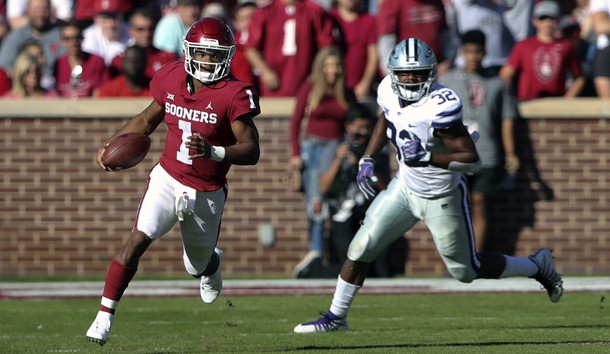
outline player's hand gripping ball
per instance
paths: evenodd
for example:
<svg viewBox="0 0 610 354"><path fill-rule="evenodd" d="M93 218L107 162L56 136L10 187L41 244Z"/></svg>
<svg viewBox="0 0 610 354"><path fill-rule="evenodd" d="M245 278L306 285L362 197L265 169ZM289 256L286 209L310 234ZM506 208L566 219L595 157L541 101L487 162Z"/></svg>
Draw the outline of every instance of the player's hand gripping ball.
<svg viewBox="0 0 610 354"><path fill-rule="evenodd" d="M130 168L136 165L144 159L150 149L151 141L150 137L146 134L134 133L125 133L114 138L105 149L101 157L101 162L105 165L108 170L117 171Z"/></svg>

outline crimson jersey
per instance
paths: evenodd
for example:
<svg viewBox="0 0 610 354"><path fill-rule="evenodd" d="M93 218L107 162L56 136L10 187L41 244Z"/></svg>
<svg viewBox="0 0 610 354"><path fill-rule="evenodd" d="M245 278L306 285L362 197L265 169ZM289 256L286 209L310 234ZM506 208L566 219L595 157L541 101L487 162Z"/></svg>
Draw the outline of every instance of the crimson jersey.
<svg viewBox="0 0 610 354"><path fill-rule="evenodd" d="M563 96L566 92L567 71L571 71L574 77L582 76L578 55L568 38L547 43L541 42L537 37L533 36L516 44L510 54L508 59L507 64L513 67L515 71L520 71L517 96L519 100L527 100L545 97L552 97Z"/></svg>
<svg viewBox="0 0 610 354"><path fill-rule="evenodd" d="M312 62L318 50L335 42L332 32L333 26L331 18L320 5L309 0L297 0L294 5L287 5L280 1L275 1L269 5L256 9L248 27L248 38L243 47L252 48L260 52L266 62L278 75L281 81L279 89L275 91L271 91L261 84L261 96L295 96L299 88L309 75Z"/></svg>
<svg viewBox="0 0 610 354"><path fill-rule="evenodd" d="M127 79L125 75L119 75L118 77L114 78L107 82L98 89L97 97L101 98L106 97L150 97L149 87L142 87L139 92L134 91L132 87L128 84Z"/></svg>
<svg viewBox="0 0 610 354"><path fill-rule="evenodd" d="M56 60L54 70L57 90L59 95L63 97L87 97L92 96L93 92L109 80L109 72L102 57L88 53L84 53L81 65L83 70L82 74L80 79L73 82L71 76L72 69L67 54L63 55Z"/></svg>
<svg viewBox="0 0 610 354"><path fill-rule="evenodd" d="M393 34L397 35L396 44L404 39L411 37L418 38L427 43L436 55L440 62L443 60L443 48L440 34L448 28L446 20L444 6L441 0L431 0L427 1L417 0L384 0L379 10L377 17L378 35Z"/></svg>
<svg viewBox="0 0 610 354"><path fill-rule="evenodd" d="M163 51L158 49L154 47L150 47L146 49L146 61L145 76L151 79L158 70L165 64L172 61L179 60L178 56L174 53ZM110 65L111 71L111 75L116 76L123 72L122 67L123 52L113 58Z"/></svg>
<svg viewBox="0 0 610 354"><path fill-rule="evenodd" d="M349 22L343 19L339 14L338 9L334 9L329 12L336 21L341 32L341 36L345 52L344 62L345 64L345 83L347 87L354 88L361 80L366 68L368 55L368 46L377 44L377 32L375 26L375 18L368 14L359 14L357 18Z"/></svg>
<svg viewBox="0 0 610 354"><path fill-rule="evenodd" d="M343 139L345 131L345 120L347 109L341 105L335 96L325 95L315 109L311 109L307 120L306 135L328 140L336 139L339 140ZM298 156L301 154L299 140L301 124L308 109L308 103L313 84L309 80L304 82L297 95L295 107L291 118L290 133L293 156ZM348 103L356 102L352 90L346 90L346 99Z"/></svg>
<svg viewBox="0 0 610 354"><path fill-rule="evenodd" d="M210 159L199 158L192 160L188 159L190 152L184 145L188 136L198 133L212 146L228 146L236 144L236 139L231 129L231 125L238 117L248 114L255 116L260 113L259 98L257 93L251 85L237 80L231 75L211 84L206 85L192 96L187 89L187 74L184 69L184 62L176 61L165 65L157 72L150 85L150 91L155 101L165 109L165 121L168 128L163 152L159 162L168 173L179 182L200 191L214 191L226 185L226 177L231 165L225 162L217 162Z"/></svg>

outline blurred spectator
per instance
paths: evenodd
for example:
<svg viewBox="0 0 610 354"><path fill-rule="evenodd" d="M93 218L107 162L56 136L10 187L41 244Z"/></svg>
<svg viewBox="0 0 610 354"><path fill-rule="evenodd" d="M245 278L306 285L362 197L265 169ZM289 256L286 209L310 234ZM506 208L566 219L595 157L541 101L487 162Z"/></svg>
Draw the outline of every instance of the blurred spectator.
<svg viewBox="0 0 610 354"><path fill-rule="evenodd" d="M593 68L593 72L594 82L598 96L602 98L610 98L610 9L610 0L590 0L590 5L589 9L592 17L592 24L596 34L596 50Z"/></svg>
<svg viewBox="0 0 610 354"><path fill-rule="evenodd" d="M483 66L486 70L490 71L490 75L497 75L502 66L505 64L509 54L515 43L513 35L505 23L504 18L506 7L503 1L497 0L481 0L477 1L465 0L453 0L453 4L456 14L457 33L462 34L470 30L477 29L481 30L487 38ZM458 55L455 61L455 66L460 67L464 67L464 58ZM527 22L531 24L531 17L528 17Z"/></svg>
<svg viewBox="0 0 610 354"><path fill-rule="evenodd" d="M199 19L202 9L201 0L177 0L176 6L173 12L163 16L158 23L155 30L153 40L153 45L158 49L176 54L179 58L183 56L183 40L187 31L193 23Z"/></svg>
<svg viewBox="0 0 610 354"><path fill-rule="evenodd" d="M10 72L11 69L19 52L24 45L29 42L37 42L41 44L44 50L45 64L43 70L45 75L52 75L54 64L58 57L63 54L63 48L60 43L60 35L58 25L51 23L50 6L49 0L30 0L27 7L28 23L21 27L10 32L4 40L0 49L0 67Z"/></svg>
<svg viewBox="0 0 610 354"><path fill-rule="evenodd" d="M38 59L25 52L18 56L12 69L12 89L3 97L15 99L30 98L53 97L57 96L55 90L46 90L41 86L42 70L43 69Z"/></svg>
<svg viewBox="0 0 610 354"><path fill-rule="evenodd" d="M344 138L336 150L335 154L327 156L321 163L320 190L329 207L330 223L328 242L328 251L324 258L311 262L309 266L303 268L296 274L296 278L336 278L344 261L347 257L348 246L359 228L361 222L364 218L366 210L372 201L365 198L358 187L356 180L358 169L358 161L362 157L370 139L376 119L372 112L365 106L361 104L354 104L349 107L346 117L345 128L346 132ZM393 259L390 255L394 249L391 244L373 261L369 270L369 276L389 277L404 271L404 260L406 255L402 249L396 247L396 251L403 253L403 263L397 271L392 263ZM375 171L380 181L378 186L384 190L390 179L389 155L384 151L376 156ZM403 237L402 242L407 242Z"/></svg>
<svg viewBox="0 0 610 354"><path fill-rule="evenodd" d="M153 46L153 36L155 28L156 20L154 11L149 8L138 8L133 13L129 21L129 30L130 39L129 44L136 45L146 50L146 76L152 79L154 73L160 69L165 63L179 59L176 54L169 52L160 50ZM111 65L111 76L116 76L121 73L122 67L122 62L123 52L113 58Z"/></svg>
<svg viewBox="0 0 610 354"><path fill-rule="evenodd" d="M338 0L312 0L317 3L327 11L329 11L337 1Z"/></svg>
<svg viewBox="0 0 610 354"><path fill-rule="evenodd" d="M488 217L495 206L490 200L498 191L505 177L507 182L513 179L519 167L519 160L515 152L515 132L514 121L519 113L504 81L499 76L491 76L484 68L482 64L485 56L486 40L485 34L479 30L470 30L462 35L461 50L465 63L464 68L453 69L439 78L439 83L453 89L457 95L461 98L463 106L463 121L470 131L479 131L480 137L476 142L476 146L481 162L481 170L474 174L468 175L468 179L471 193L471 204L473 228L477 245L477 251L482 252L486 243L494 242L488 239Z"/></svg>
<svg viewBox="0 0 610 354"><path fill-rule="evenodd" d="M102 85L95 95L97 97L146 97L150 96L149 86L150 80L145 74L146 66L146 50L138 46L131 46L125 50L122 60L122 74Z"/></svg>
<svg viewBox="0 0 610 354"><path fill-rule="evenodd" d="M84 29L93 24L93 20L96 14L96 7L106 8L108 3L114 0L74 0L74 17L81 28ZM158 0L153 1L147 0L119 0L121 1L116 1L117 11L122 14L124 18L128 18L133 9L144 6L149 6L152 8L156 8L159 12L159 5Z"/></svg>
<svg viewBox="0 0 610 354"><path fill-rule="evenodd" d="M511 33L515 43L523 40L535 34L535 29L533 26L531 19L533 15L533 10L535 3L540 0L511 0L507 1L497 0L493 0L496 4L500 4L504 3L503 22Z"/></svg>
<svg viewBox="0 0 610 354"><path fill-rule="evenodd" d="M327 46L318 52L313 63L309 80L303 82L297 95L295 109L291 118L290 135L292 150L292 156L288 164L294 169L303 171L303 188L307 204L307 211L310 224L310 251L304 259L295 267L295 275L302 268L323 255L324 251L324 221L328 214L323 210L322 195L319 189L320 175L320 164L328 155L333 156L344 134L345 115L350 104L355 102L353 94L345 85L343 60L339 49L334 46ZM304 134L300 134L303 121L307 122Z"/></svg>
<svg viewBox="0 0 610 354"><path fill-rule="evenodd" d="M81 29L76 21L65 22L60 27L62 44L66 50L66 54L62 55L56 62L54 70L57 90L60 96L74 98L92 96L93 92L97 89L109 79L109 73L103 58L97 55L85 52L82 48L82 42L83 38Z"/></svg>
<svg viewBox="0 0 610 354"><path fill-rule="evenodd" d="M581 33L581 26L575 16L571 15L564 15L559 21L556 37L566 39L570 41L577 52L583 76L586 82L580 94L580 96L592 97L597 95L593 81L592 73L594 53L595 53L595 45L594 40L590 41L586 39L586 36ZM572 84L574 78L570 76L568 78L568 87Z"/></svg>
<svg viewBox="0 0 610 354"><path fill-rule="evenodd" d="M252 0L246 0L239 3L235 9L233 19L234 36L236 43L236 50L232 61L231 62L231 71L235 77L242 81L255 85L256 81L254 75L253 70L244 53L244 45L248 38L248 26L252 16L257 7L256 3Z"/></svg>
<svg viewBox="0 0 610 354"><path fill-rule="evenodd" d="M439 64L436 72L440 75L451 67L452 54L447 51L452 48L451 34L447 25L445 12L442 0L384 0L380 4L377 21L379 60L382 64L380 68L384 76L389 73L385 66L396 43L403 39L415 37L420 39L429 45L436 55Z"/></svg>
<svg viewBox="0 0 610 354"><path fill-rule="evenodd" d="M373 92L372 87L377 78L378 67L377 36L375 18L367 13L361 13L359 10L360 0L336 0L337 6L329 12L337 22L340 30L345 53L345 78L347 87L353 90L356 97L359 101L363 101L367 97Z"/></svg>
<svg viewBox="0 0 610 354"><path fill-rule="evenodd" d="M33 57L37 59L43 68L47 67L46 66L46 59L44 53L44 49L41 43L34 41L29 41L24 44L19 51L19 54L24 53L29 53ZM44 89L50 90L55 88L55 79L52 74L48 73L43 70L41 84Z"/></svg>
<svg viewBox="0 0 610 354"><path fill-rule="evenodd" d="M259 77L259 85L261 96L295 96L310 72L312 63L315 56L321 49L335 42L332 32L332 20L320 5L310 0L277 0L267 6L257 8L252 17L248 29L248 39L245 45L245 55Z"/></svg>
<svg viewBox="0 0 610 354"><path fill-rule="evenodd" d="M28 0L6 0L6 17L10 26L13 30L23 26L28 23L27 8ZM57 20L68 21L72 16L72 0L51 0L51 15L52 21L54 24Z"/></svg>
<svg viewBox="0 0 610 354"><path fill-rule="evenodd" d="M94 24L83 31L84 38L82 45L83 50L89 53L101 56L104 60L106 66L110 66L112 59L123 52L127 46L129 40L128 27L120 10L120 0L100 0L94 4Z"/></svg>
<svg viewBox="0 0 610 354"><path fill-rule="evenodd" d="M553 96L577 97L586 83L582 73L577 52L568 39L556 39L555 34L557 30L558 20L561 14L558 4L553 1L542 1L535 5L533 23L536 29L536 35L517 43L511 52L507 63L501 70L500 74L507 84L511 85L516 74L518 85L516 96L520 101ZM575 81L566 90L568 71L570 71Z"/></svg>
<svg viewBox="0 0 610 354"><path fill-rule="evenodd" d="M5 16L0 15L0 44L1 44L11 30L10 26Z"/></svg>
<svg viewBox="0 0 610 354"><path fill-rule="evenodd" d="M228 18L228 11L225 5L217 1L213 1L203 6L201 13L201 17L216 17L222 19L226 23L231 24L230 18Z"/></svg>
<svg viewBox="0 0 610 354"><path fill-rule="evenodd" d="M6 94L10 91L12 86L11 79L6 72L6 71L0 68L0 96L4 96Z"/></svg>

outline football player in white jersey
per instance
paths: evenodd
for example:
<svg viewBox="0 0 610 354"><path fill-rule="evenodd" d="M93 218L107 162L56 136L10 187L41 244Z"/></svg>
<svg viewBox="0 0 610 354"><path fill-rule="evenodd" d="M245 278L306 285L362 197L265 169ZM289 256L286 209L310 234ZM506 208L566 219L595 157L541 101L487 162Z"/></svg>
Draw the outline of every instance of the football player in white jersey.
<svg viewBox="0 0 610 354"><path fill-rule="evenodd" d="M408 38L395 45L388 62L389 75L383 79L378 89L378 103L383 111L364 156L360 159L357 179L360 189L369 198L375 197L374 157L389 140L396 146L399 170L386 189L379 193L367 211L363 224L349 246L347 259L343 265L330 308L326 314L318 320L297 325L293 331L297 333L313 333L348 329L347 315L353 300L365 280L369 264L383 249L414 226L420 220L424 221L431 233L438 251L451 276L465 284L479 278L503 278L517 276L534 278L542 284L552 302L558 302L563 292L561 277L556 271L550 248L543 248L527 258L518 258L500 254L476 253L470 215L469 192L464 173L474 173L478 170L479 160L473 139L462 122L462 103L454 91L435 82L437 61L429 45L416 38Z"/></svg>

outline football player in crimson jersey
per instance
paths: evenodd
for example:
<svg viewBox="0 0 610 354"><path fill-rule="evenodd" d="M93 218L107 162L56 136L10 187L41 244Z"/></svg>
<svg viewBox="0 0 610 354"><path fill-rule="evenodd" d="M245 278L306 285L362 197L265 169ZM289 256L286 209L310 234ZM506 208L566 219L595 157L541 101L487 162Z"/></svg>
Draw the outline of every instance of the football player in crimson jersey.
<svg viewBox="0 0 610 354"><path fill-rule="evenodd" d="M132 234L110 262L98 315L86 334L87 338L102 345L107 341L118 302L137 269L139 259L151 243L165 234L179 221L184 246L183 260L187 273L201 279L200 294L205 303L213 303L222 289L221 266L222 251L216 247L224 205L228 192L226 176L232 164L253 165L258 162L260 152L258 132L252 119L260 113L259 98L253 87L234 78L229 70L235 47L234 37L228 26L221 19L206 17L191 26L184 39L184 60L166 64L157 72L150 85L153 100L148 107L125 124L114 136L129 132L151 134L164 119L168 127L163 151L159 163L151 170L146 191L141 200ZM96 161L101 168L108 170L100 160L110 138L98 150Z"/></svg>

